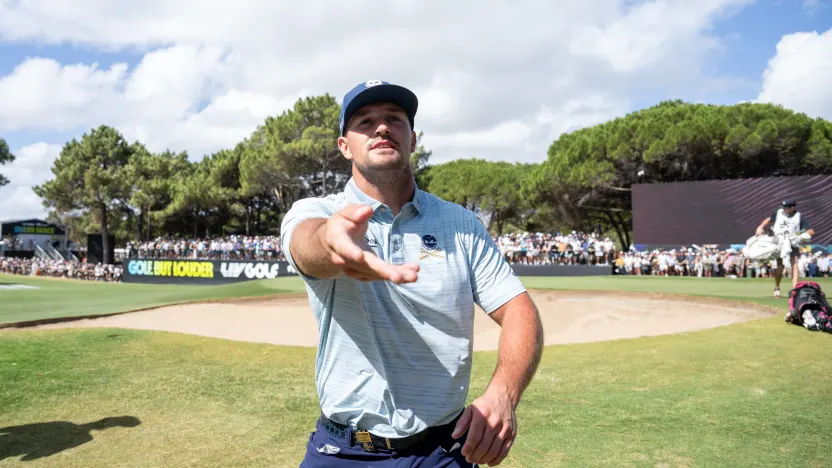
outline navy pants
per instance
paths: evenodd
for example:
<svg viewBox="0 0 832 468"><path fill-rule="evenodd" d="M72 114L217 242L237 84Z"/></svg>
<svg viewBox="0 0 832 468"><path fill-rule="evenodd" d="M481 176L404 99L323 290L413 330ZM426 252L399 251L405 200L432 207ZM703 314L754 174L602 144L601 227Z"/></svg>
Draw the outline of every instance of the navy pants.
<svg viewBox="0 0 832 468"><path fill-rule="evenodd" d="M467 462L461 452L462 446L465 442L467 434L458 439L453 439L449 436L444 440L423 443L420 447L401 452L379 448L377 452L364 452L357 443L349 444L352 439L352 432L349 428L345 438L337 437L329 433L318 420L315 431L311 434L307 445L305 457L299 468L352 467L388 467L392 468L417 467L466 468L478 467Z"/></svg>

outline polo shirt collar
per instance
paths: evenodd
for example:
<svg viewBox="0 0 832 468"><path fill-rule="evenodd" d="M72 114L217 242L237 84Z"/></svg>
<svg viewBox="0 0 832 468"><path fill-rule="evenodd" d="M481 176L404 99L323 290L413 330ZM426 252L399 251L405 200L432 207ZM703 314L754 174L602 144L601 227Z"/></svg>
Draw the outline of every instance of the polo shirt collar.
<svg viewBox="0 0 832 468"><path fill-rule="evenodd" d="M372 207L373 211L375 211L384 205L379 201L362 192L355 182L354 178L351 177L347 183L344 190L346 200L350 203L366 204ZM417 212L422 212L424 203L424 193L420 190L418 186L415 186L415 191L412 201L410 202Z"/></svg>
<svg viewBox="0 0 832 468"><path fill-rule="evenodd" d="M347 183L344 190L346 200L351 204L365 204L371 206L375 212L382 204L381 202L376 200L362 192L358 187L353 178L351 177Z"/></svg>

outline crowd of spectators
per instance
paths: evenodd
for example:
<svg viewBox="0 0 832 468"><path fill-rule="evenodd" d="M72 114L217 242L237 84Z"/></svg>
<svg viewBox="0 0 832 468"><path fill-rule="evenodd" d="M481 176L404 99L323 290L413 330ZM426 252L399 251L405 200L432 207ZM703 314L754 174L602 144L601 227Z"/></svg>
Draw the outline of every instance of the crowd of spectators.
<svg viewBox="0 0 832 468"><path fill-rule="evenodd" d="M593 265L613 268L613 274L621 275L678 276L749 278L772 278L775 262L755 262L743 257L741 253L733 249L699 248L682 246L678 249L645 251L641 252L632 247L625 251L618 251L615 243L607 237L573 231L567 234L534 233L506 234L493 238L505 259L511 264L536 265ZM832 277L832 254L814 253L803 253L799 259L799 268L802 277Z"/></svg>
<svg viewBox="0 0 832 468"><path fill-rule="evenodd" d="M538 233L507 234L492 237L504 257L510 264L537 265L589 265L608 266L615 261L616 245L610 238L594 234L587 234L573 231L567 234L558 233L554 234L537 232Z"/></svg>
<svg viewBox="0 0 832 468"><path fill-rule="evenodd" d="M775 261L767 262L759 262L750 260L734 249L720 250L708 248L700 249L681 247L680 249L656 250L649 252L628 251L619 253L616 259L614 270L618 275L682 276L742 278L772 278L776 265ZM832 254L819 253L803 253L798 259L798 266L801 277L809 278L818 277L829 277L832 273ZM790 270L787 260L783 275L788 277Z"/></svg>
<svg viewBox="0 0 832 468"><path fill-rule="evenodd" d="M618 251L616 244L609 237L572 231L571 233L513 233L493 237L505 260L512 264L533 265L589 265L612 268L615 275L682 276L747 278L770 278L775 266L773 262L752 262L734 249L720 250L707 246L703 248L685 247L667 250L637 251L632 245L628 250ZM136 243L128 242L123 250L124 257L156 259L243 260L285 261L278 236L253 236L231 235L209 239L161 237L148 242ZM93 264L51 260L4 258L0 257L0 272L27 275L74 278L98 281L121 281L122 268L118 261L115 265ZM832 254L804 253L799 259L799 268L803 277L832 277Z"/></svg>
<svg viewBox="0 0 832 468"><path fill-rule="evenodd" d="M167 237L160 237L151 241L138 243L128 242L125 247L125 253L128 258L172 258L210 260L257 260L270 261L285 260L281 250L279 236L255 236L231 235L208 239L194 238L190 239Z"/></svg>
<svg viewBox="0 0 832 468"><path fill-rule="evenodd" d="M120 264L106 264L79 263L56 260L46 260L38 258L27 259L23 258L0 257L0 272L20 275L76 279L94 281L121 282L123 270Z"/></svg>

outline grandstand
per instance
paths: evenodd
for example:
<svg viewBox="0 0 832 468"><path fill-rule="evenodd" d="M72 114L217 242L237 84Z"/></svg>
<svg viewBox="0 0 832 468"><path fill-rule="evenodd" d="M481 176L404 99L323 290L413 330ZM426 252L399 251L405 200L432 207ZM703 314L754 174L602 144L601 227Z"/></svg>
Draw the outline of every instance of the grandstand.
<svg viewBox="0 0 832 468"><path fill-rule="evenodd" d="M64 228L40 219L32 218L28 219L6 220L0 221L0 256L20 258L38 258L44 260L52 260L78 262L80 259L74 243L70 241Z"/></svg>

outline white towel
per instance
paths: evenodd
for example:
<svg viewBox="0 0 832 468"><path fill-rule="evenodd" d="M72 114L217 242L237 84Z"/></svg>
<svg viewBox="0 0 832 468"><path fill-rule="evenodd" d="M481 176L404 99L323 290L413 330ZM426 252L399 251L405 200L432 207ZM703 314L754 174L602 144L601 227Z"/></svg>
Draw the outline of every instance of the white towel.
<svg viewBox="0 0 832 468"><path fill-rule="evenodd" d="M791 253L793 248L790 236L784 235L781 236L781 257L784 261L790 259Z"/></svg>

